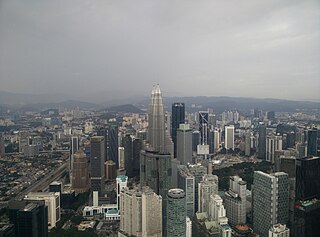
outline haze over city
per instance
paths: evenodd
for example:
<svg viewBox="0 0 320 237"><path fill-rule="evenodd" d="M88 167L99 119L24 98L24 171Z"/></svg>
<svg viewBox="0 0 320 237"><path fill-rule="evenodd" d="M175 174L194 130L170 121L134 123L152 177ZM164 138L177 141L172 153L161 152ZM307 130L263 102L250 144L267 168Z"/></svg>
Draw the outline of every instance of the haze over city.
<svg viewBox="0 0 320 237"><path fill-rule="evenodd" d="M17 93L46 94L62 94L88 101L102 101L103 96L119 97L148 95L152 84L160 83L165 96L231 96L292 99L297 100L319 100L320 77L320 2L316 0L296 1L292 0L276 1L130 1L104 1L74 0L70 1L2 0L0 4L0 90Z"/></svg>

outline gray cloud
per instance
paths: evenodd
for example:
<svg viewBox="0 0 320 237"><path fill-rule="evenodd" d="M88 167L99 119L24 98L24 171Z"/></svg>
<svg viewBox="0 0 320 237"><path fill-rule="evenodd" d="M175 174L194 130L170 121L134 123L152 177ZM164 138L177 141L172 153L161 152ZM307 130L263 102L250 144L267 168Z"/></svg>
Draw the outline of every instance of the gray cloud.
<svg viewBox="0 0 320 237"><path fill-rule="evenodd" d="M319 99L320 81L320 1L276 0L253 1L245 0L235 1L155 0L120 1L102 0L28 0L1 0L0 8L0 89L17 92L42 93L61 93L94 98L95 94L113 93L119 95L148 95L153 84L159 83L165 95L213 95L268 97L296 99Z"/></svg>

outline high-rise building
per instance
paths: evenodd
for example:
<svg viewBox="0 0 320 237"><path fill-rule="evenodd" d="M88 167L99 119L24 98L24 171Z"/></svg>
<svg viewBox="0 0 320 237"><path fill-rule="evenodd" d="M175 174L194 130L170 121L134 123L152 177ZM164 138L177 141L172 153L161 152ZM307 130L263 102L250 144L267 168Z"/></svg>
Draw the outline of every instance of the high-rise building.
<svg viewBox="0 0 320 237"><path fill-rule="evenodd" d="M15 237L14 225L12 224L10 224L0 223L0 237Z"/></svg>
<svg viewBox="0 0 320 237"><path fill-rule="evenodd" d="M193 152L197 152L197 147L200 143L200 132L196 130L197 131L193 131L192 136L192 150Z"/></svg>
<svg viewBox="0 0 320 237"><path fill-rule="evenodd" d="M208 124L209 115L208 111L199 111L199 122L200 140L200 144L203 145L207 145L208 143L208 136L209 122Z"/></svg>
<svg viewBox="0 0 320 237"><path fill-rule="evenodd" d="M185 192L181 189L171 189L168 191L167 198L167 237L185 237L186 235L186 215L185 196Z"/></svg>
<svg viewBox="0 0 320 237"><path fill-rule="evenodd" d="M71 137L71 141L70 144L71 144L70 148L70 152L69 167L69 176L70 182L72 181L73 169L74 159L74 155L79 149L79 142L78 137Z"/></svg>
<svg viewBox="0 0 320 237"><path fill-rule="evenodd" d="M148 115L148 138L149 144L151 148L152 149L157 152L161 152L162 153L167 152L167 150L165 146L166 141L165 136L165 121L164 114L163 101L160 88L159 85L155 85L151 93L151 98L149 106Z"/></svg>
<svg viewBox="0 0 320 237"><path fill-rule="evenodd" d="M73 162L73 173L71 182L71 186L73 190L77 193L82 193L88 191L89 185L89 181L88 164L87 159L85 154L82 150L78 150L73 156L74 157Z"/></svg>
<svg viewBox="0 0 320 237"><path fill-rule="evenodd" d="M199 186L198 184L202 181L202 177L206 174L207 174L207 167L204 166L200 164L188 164L187 167L190 173L194 176L195 184L195 189L194 187L195 193L195 197L194 202L195 208L195 212L197 212L199 211L198 204L198 194Z"/></svg>
<svg viewBox="0 0 320 237"><path fill-rule="evenodd" d="M249 131L248 130L245 134L245 156L250 156L251 152L251 132Z"/></svg>
<svg viewBox="0 0 320 237"><path fill-rule="evenodd" d="M318 157L304 157L306 158L302 158L296 159L296 200L308 200L314 198L320 198L320 158Z"/></svg>
<svg viewBox="0 0 320 237"><path fill-rule="evenodd" d="M15 233L15 237L27 237L25 236L32 237L48 237L48 208L45 204L45 201L14 201L9 204L9 220L11 224L14 224Z"/></svg>
<svg viewBox="0 0 320 237"><path fill-rule="evenodd" d="M142 140L132 135L126 135L124 138L124 147L125 167L126 173L129 178L131 178L139 175L140 169L140 152L142 148Z"/></svg>
<svg viewBox="0 0 320 237"><path fill-rule="evenodd" d="M234 150L234 126L232 125L228 126L225 126L225 147L228 151L230 149Z"/></svg>
<svg viewBox="0 0 320 237"><path fill-rule="evenodd" d="M176 139L176 156L178 160L179 160L181 164L185 165L188 163L192 163L192 129L191 129L189 124L180 124L179 128L176 131L177 138Z"/></svg>
<svg viewBox="0 0 320 237"><path fill-rule="evenodd" d="M119 165L118 156L118 149L119 145L118 144L118 126L113 124L108 126L108 152L107 150L108 155L108 159L113 161L116 163L116 167L120 166Z"/></svg>
<svg viewBox="0 0 320 237"><path fill-rule="evenodd" d="M0 157L3 157L5 154L5 144L3 136L0 134Z"/></svg>
<svg viewBox="0 0 320 237"><path fill-rule="evenodd" d="M259 128L258 135L259 133L258 142L258 159L266 160L266 126L263 124L259 124Z"/></svg>
<svg viewBox="0 0 320 237"><path fill-rule="evenodd" d="M195 192L195 179L193 175L185 165L182 165L178 166L178 188L183 189L185 193L186 199L186 215L192 219L194 217L195 209L195 195L197 195Z"/></svg>
<svg viewBox="0 0 320 237"><path fill-rule="evenodd" d="M273 165L275 162L275 152L277 151L281 151L282 149L282 136L278 135L270 135L272 136L268 136L266 140L266 160L272 163Z"/></svg>
<svg viewBox="0 0 320 237"><path fill-rule="evenodd" d="M213 195L217 195L218 193L218 177L215 175L209 174L205 174L204 176L203 174L202 180L198 185L199 190L198 191L198 212L205 212L209 213L210 205L210 196Z"/></svg>
<svg viewBox="0 0 320 237"><path fill-rule="evenodd" d="M213 148L214 152L217 152L218 148L219 150L220 144L220 131L218 130L214 130L213 133Z"/></svg>
<svg viewBox="0 0 320 237"><path fill-rule="evenodd" d="M91 148L90 167L91 185L91 189L94 191L100 191L104 189L104 173L105 153L105 141L103 136L96 136L91 138Z"/></svg>
<svg viewBox="0 0 320 237"><path fill-rule="evenodd" d="M120 194L120 203L121 201L120 210L120 232L121 236L125 236L158 237L162 237L162 196L155 194L149 187L145 186L141 189L131 189L125 188Z"/></svg>
<svg viewBox="0 0 320 237"><path fill-rule="evenodd" d="M242 225L246 223L246 182L242 180L239 176L231 176L229 182L229 189L230 190L225 193L225 201L226 213L229 220L230 225L233 226L238 225Z"/></svg>
<svg viewBox="0 0 320 237"><path fill-rule="evenodd" d="M117 205L119 211L120 209L120 194L127 186L128 181L128 177L123 175L119 175L116 179L117 195Z"/></svg>
<svg viewBox="0 0 320 237"><path fill-rule="evenodd" d="M107 160L105 163L105 176L106 180L112 180L116 179L117 173L117 169L116 164L115 162L111 160Z"/></svg>
<svg viewBox="0 0 320 237"><path fill-rule="evenodd" d="M172 140L174 144L174 157L177 157L177 129L179 128L180 124L184 124L185 122L185 104L183 103L177 102L172 104L172 117L171 130L171 134Z"/></svg>
<svg viewBox="0 0 320 237"><path fill-rule="evenodd" d="M292 225L291 234L292 232L294 237L311 237L318 236L320 232L320 199L313 199L305 201L300 201L295 204L294 211L294 225Z"/></svg>
<svg viewBox="0 0 320 237"><path fill-rule="evenodd" d="M314 128L307 131L307 155L310 156L317 156L317 142L318 130Z"/></svg>
<svg viewBox="0 0 320 237"><path fill-rule="evenodd" d="M119 170L124 170L125 168L125 152L124 147L119 147L118 150L118 156L119 166L116 168L119 168Z"/></svg>
<svg viewBox="0 0 320 237"><path fill-rule="evenodd" d="M51 229L55 227L56 227L57 222L59 222L61 218L60 196L59 192L54 193L48 192L31 192L24 197L24 200L33 201L45 201L45 205L48 207L48 228Z"/></svg>
<svg viewBox="0 0 320 237"><path fill-rule="evenodd" d="M280 224L276 224L272 226L269 231L268 237L290 237L290 230L286 227L285 223L284 225Z"/></svg>
<svg viewBox="0 0 320 237"><path fill-rule="evenodd" d="M163 233L165 236L166 224L166 206L167 192L171 186L172 166L171 162L173 145L169 147L170 140L168 134L165 130L165 124L163 102L160 88L158 84L152 89L151 98L149 106L148 117L149 124L148 125L148 135L149 147L147 150L141 151L140 160L140 186L145 186L146 185L153 189L155 193L162 196L163 202L162 210L163 226L162 224Z"/></svg>
<svg viewBox="0 0 320 237"><path fill-rule="evenodd" d="M288 174L281 172L270 174L265 173L260 171L254 171L253 190L253 229L262 237L267 237L269 230L273 225L278 224L287 224L289 217L289 185Z"/></svg>

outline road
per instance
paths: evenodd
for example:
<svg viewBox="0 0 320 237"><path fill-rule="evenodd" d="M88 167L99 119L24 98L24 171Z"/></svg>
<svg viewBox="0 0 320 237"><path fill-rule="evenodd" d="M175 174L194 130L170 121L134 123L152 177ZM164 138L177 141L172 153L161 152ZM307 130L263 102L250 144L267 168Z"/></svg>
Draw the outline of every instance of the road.
<svg viewBox="0 0 320 237"><path fill-rule="evenodd" d="M32 184L26 189L18 194L14 199L16 200L20 200L24 198L24 196L30 192L35 192L39 190L42 190L49 186L50 183L56 180L60 179L60 178L65 171L67 171L68 167L68 163L66 161L66 163L62 165L57 169L51 172L41 179L33 184Z"/></svg>

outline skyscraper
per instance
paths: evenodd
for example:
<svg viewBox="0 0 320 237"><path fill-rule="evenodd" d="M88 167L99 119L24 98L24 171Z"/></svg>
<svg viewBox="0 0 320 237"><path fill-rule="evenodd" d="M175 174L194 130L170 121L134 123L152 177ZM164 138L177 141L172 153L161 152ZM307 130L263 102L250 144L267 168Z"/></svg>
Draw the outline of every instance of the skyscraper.
<svg viewBox="0 0 320 237"><path fill-rule="evenodd" d="M289 185L288 174L281 172L270 174L265 173L260 171L255 171L254 174L253 186L254 184L253 193L253 229L262 237L267 237L269 230L273 225L278 224L286 224L289 219Z"/></svg>
<svg viewBox="0 0 320 237"><path fill-rule="evenodd" d="M266 142L266 160L272 163L273 165L275 162L275 152L277 151L281 151L282 149L282 135L281 137L279 133L278 135L272 135L267 137Z"/></svg>
<svg viewBox="0 0 320 237"><path fill-rule="evenodd" d="M149 123L148 128L148 135L149 147L147 150L141 151L140 160L140 186L145 186L146 185L153 189L155 193L162 196L163 202L162 211L163 235L166 228L166 206L167 192L171 186L172 166L171 160L172 156L171 151L173 147L168 147L169 144L168 137L165 132L165 126L164 111L162 97L159 84L152 89L150 104L149 103L148 119Z"/></svg>
<svg viewBox="0 0 320 237"><path fill-rule="evenodd" d="M184 124L185 122L185 104L183 103L178 102L172 104L172 117L171 130L171 134L172 140L174 144L174 157L177 157L177 150L176 152L177 146L177 129L179 128L180 124Z"/></svg>
<svg viewBox="0 0 320 237"><path fill-rule="evenodd" d="M198 131L193 131L192 136L192 151L195 152L197 151L197 147L200 143L200 132Z"/></svg>
<svg viewBox="0 0 320 237"><path fill-rule="evenodd" d="M135 176L138 176L140 171L140 152L142 148L142 140L132 135L127 134L124 138L124 151L125 167L128 177L131 178Z"/></svg>
<svg viewBox="0 0 320 237"><path fill-rule="evenodd" d="M71 137L71 143L70 152L69 169L70 183L72 180L73 167L74 159L74 155L79 149L79 141L78 137Z"/></svg>
<svg viewBox="0 0 320 237"><path fill-rule="evenodd" d="M185 196L185 192L181 189L171 189L168 191L167 198L167 233L166 237L185 237L186 235L186 215Z"/></svg>
<svg viewBox="0 0 320 237"><path fill-rule="evenodd" d="M317 139L318 133L317 135L318 130L316 129L310 129L312 130L308 130L307 135L307 155L310 156L317 156Z"/></svg>
<svg viewBox="0 0 320 237"><path fill-rule="evenodd" d="M296 159L296 200L308 200L314 198L320 198L320 158L318 157L304 157L306 158L302 158Z"/></svg>
<svg viewBox="0 0 320 237"><path fill-rule="evenodd" d="M218 177L215 175L209 174L205 174L204 176L203 174L202 180L198 185L198 212L205 212L209 213L209 209L210 197L212 195L217 195L218 193Z"/></svg>
<svg viewBox="0 0 320 237"><path fill-rule="evenodd" d="M90 161L91 173L90 171L91 179L91 189L94 191L100 191L104 189L104 173L105 153L105 141L103 136L96 136L91 138L91 154Z"/></svg>
<svg viewBox="0 0 320 237"><path fill-rule="evenodd" d="M88 166L87 159L85 154L82 150L78 150L73 156L74 157L73 162L73 173L71 182L71 186L73 190L77 193L82 193L88 191L89 185L89 179Z"/></svg>
<svg viewBox="0 0 320 237"><path fill-rule="evenodd" d="M230 149L234 150L234 126L232 125L228 126L225 126L225 147L228 151Z"/></svg>
<svg viewBox="0 0 320 237"><path fill-rule="evenodd" d="M183 189L185 193L186 199L186 215L192 219L194 217L195 209L195 195L197 195L195 192L195 179L193 175L185 165L179 165L178 168L178 188Z"/></svg>
<svg viewBox="0 0 320 237"><path fill-rule="evenodd" d="M165 145L165 121L164 114L163 101L160 88L159 85L155 85L151 93L151 98L149 106L148 115L148 138L149 144L152 149L157 152L165 153L167 151Z"/></svg>
<svg viewBox="0 0 320 237"><path fill-rule="evenodd" d="M188 163L192 163L192 129L191 129L189 124L180 124L180 125L176 132L177 133L176 146L176 156L178 160L179 160L181 164L185 165Z"/></svg>
<svg viewBox="0 0 320 237"><path fill-rule="evenodd" d="M208 111L199 111L199 122L200 140L200 144L203 145L207 145L208 140L208 136L209 122L208 124L209 115Z"/></svg>
<svg viewBox="0 0 320 237"><path fill-rule="evenodd" d="M266 126L263 124L259 124L259 128L258 147L258 159L266 160Z"/></svg>
<svg viewBox="0 0 320 237"><path fill-rule="evenodd" d="M118 154L118 146L119 148L118 141L118 126L113 124L108 126L108 159L113 161L116 163L116 167L119 167Z"/></svg>
<svg viewBox="0 0 320 237"><path fill-rule="evenodd" d="M225 199L225 204L227 216L229 220L229 223L233 226L238 225L242 225L246 223L246 182L242 180L239 176L231 176L229 182L229 191L226 192Z"/></svg>
<svg viewBox="0 0 320 237"><path fill-rule="evenodd" d="M45 201L14 201L9 204L9 219L11 224L14 224L15 233L15 237L26 237L24 236L33 237L48 237L48 208L45 204Z"/></svg>

